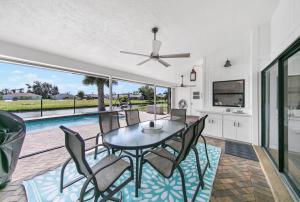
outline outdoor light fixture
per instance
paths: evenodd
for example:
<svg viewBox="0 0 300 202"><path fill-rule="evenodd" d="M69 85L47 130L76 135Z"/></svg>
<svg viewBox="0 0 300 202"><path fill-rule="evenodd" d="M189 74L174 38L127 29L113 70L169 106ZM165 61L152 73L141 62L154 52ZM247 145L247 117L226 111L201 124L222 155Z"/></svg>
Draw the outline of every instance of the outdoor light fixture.
<svg viewBox="0 0 300 202"><path fill-rule="evenodd" d="M194 70L194 66L190 74L190 81L196 81L196 71Z"/></svg>
<svg viewBox="0 0 300 202"><path fill-rule="evenodd" d="M230 62L231 61L227 59L225 64L224 67L228 67L232 66Z"/></svg>

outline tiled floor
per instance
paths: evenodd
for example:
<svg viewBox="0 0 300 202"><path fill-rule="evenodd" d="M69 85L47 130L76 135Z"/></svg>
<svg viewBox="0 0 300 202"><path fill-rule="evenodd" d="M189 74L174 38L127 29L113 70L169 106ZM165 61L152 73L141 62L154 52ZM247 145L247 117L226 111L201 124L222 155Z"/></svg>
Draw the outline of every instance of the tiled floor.
<svg viewBox="0 0 300 202"><path fill-rule="evenodd" d="M229 201L261 201L263 202L274 201L271 191L261 168L259 162L249 160L225 154L224 153L224 141L211 138L207 138L208 143L222 148L222 152L217 174L215 179L211 201L220 201L224 202ZM18 165L13 177L13 182L4 189L0 191L0 201L7 202L16 201L20 202L27 201L26 199L25 192L21 184L22 180L30 178L62 163L68 156L64 148L43 154L32 157L19 160ZM86 133L96 130L96 126L87 126L85 127L76 128L80 131L85 130ZM88 145L94 144L94 139L87 141Z"/></svg>

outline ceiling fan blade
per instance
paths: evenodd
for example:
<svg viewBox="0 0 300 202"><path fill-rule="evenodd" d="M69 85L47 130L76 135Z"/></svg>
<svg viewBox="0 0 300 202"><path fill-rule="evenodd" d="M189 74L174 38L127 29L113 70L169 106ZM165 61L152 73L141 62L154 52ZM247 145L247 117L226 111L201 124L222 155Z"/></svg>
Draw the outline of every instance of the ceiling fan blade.
<svg viewBox="0 0 300 202"><path fill-rule="evenodd" d="M161 41L155 40L153 40L152 47L152 54L153 56L157 56L159 53L159 52L161 45Z"/></svg>
<svg viewBox="0 0 300 202"><path fill-rule="evenodd" d="M190 57L190 53L183 53L179 54L175 54L163 55L159 56L162 58L181 58Z"/></svg>
<svg viewBox="0 0 300 202"><path fill-rule="evenodd" d="M147 59L137 64L137 65L141 65L151 60L151 58L150 58L148 59Z"/></svg>
<svg viewBox="0 0 300 202"><path fill-rule="evenodd" d="M145 57L149 57L149 55L148 55L137 53L125 51L120 51L120 53L133 55L144 56Z"/></svg>
<svg viewBox="0 0 300 202"><path fill-rule="evenodd" d="M171 65L163 60L159 59L158 58L158 62L165 66L166 67L170 66Z"/></svg>

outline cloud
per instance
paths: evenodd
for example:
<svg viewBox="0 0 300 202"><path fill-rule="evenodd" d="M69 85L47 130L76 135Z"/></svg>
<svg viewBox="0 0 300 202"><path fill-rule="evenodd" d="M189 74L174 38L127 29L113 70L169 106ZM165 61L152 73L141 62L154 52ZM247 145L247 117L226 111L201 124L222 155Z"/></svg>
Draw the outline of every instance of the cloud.
<svg viewBox="0 0 300 202"><path fill-rule="evenodd" d="M16 70L11 73L13 74L23 74L23 71Z"/></svg>

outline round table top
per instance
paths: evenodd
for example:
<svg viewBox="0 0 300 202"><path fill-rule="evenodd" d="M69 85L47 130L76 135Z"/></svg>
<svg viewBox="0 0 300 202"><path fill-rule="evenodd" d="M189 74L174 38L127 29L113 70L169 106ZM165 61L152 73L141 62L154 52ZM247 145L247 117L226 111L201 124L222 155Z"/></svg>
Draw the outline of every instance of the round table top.
<svg viewBox="0 0 300 202"><path fill-rule="evenodd" d="M158 124L162 125L162 129L154 133L146 133L142 131L145 126L149 125L149 121L144 122L137 124L120 128L106 133L103 137L103 142L107 144L113 148L120 149L132 150L145 148L149 148L160 144L174 135L183 130L184 130L185 126L183 122L168 120L156 120L154 124Z"/></svg>

